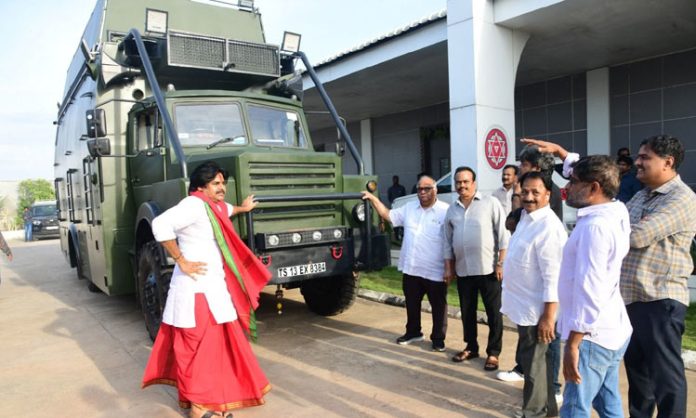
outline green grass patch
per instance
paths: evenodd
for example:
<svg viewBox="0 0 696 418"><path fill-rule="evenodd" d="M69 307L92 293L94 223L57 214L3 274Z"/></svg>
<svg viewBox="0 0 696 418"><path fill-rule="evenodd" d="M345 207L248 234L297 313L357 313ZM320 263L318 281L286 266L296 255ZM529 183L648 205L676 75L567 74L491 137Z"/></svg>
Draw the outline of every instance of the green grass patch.
<svg viewBox="0 0 696 418"><path fill-rule="evenodd" d="M360 281L360 287L366 289L400 296L404 296L402 288L402 273L397 270L396 267L390 266L378 271L366 273L362 273ZM458 307L459 301L456 285L452 282L448 289L447 301L448 305ZM478 310L485 310L479 297Z"/></svg>
<svg viewBox="0 0 696 418"><path fill-rule="evenodd" d="M360 286L365 289L397 295L403 297L402 284L402 274L394 266L390 266L379 271L362 274ZM689 306L686 316L686 327L682 344L684 349L692 350L696 351L696 304ZM448 305L458 307L459 303L456 286L454 283L449 286L447 301ZM478 309L482 311L485 308L479 298Z"/></svg>
<svg viewBox="0 0 696 418"><path fill-rule="evenodd" d="M685 325L685 331L682 342L683 349L694 350L696 351L696 304L689 306L687 310Z"/></svg>

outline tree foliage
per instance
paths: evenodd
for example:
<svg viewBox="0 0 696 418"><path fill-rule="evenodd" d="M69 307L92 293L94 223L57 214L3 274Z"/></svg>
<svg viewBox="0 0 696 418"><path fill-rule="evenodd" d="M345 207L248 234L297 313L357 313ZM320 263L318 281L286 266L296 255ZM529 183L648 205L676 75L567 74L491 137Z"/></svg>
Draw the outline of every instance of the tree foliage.
<svg viewBox="0 0 696 418"><path fill-rule="evenodd" d="M17 222L22 225L23 223L22 217L24 209L30 207L35 201L48 200L55 200L55 195L53 185L48 180L42 179L29 179L19 182L18 188Z"/></svg>

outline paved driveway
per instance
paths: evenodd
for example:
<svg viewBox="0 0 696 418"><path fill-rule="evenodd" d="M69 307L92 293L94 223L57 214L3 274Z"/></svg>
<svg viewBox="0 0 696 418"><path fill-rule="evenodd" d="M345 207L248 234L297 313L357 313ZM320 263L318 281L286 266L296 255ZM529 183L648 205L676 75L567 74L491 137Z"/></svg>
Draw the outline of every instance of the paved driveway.
<svg viewBox="0 0 696 418"><path fill-rule="evenodd" d="M495 380L492 374L482 371L483 359L477 359L468 364L454 364L448 358L461 346L462 330L459 322L451 319L446 353L430 353L428 341L405 347L398 346L392 341L402 333L405 316L404 309L361 300L345 314L331 318L319 317L307 311L297 290L287 291L283 316L276 313L272 288L262 298L262 307L258 313L260 338L254 349L273 386L265 406L238 411L234 417L485 417L508 417L521 402L521 384L506 384ZM3 416L100 417L180 417L175 392L162 386L140 390L139 383L151 346L133 297L108 297L88 292L84 281L77 281L75 271L66 266L55 240L30 243L12 242L16 261L1 264L0 309L0 397ZM512 366L516 335L506 330L502 360L503 368ZM696 400L691 395L688 416L696 416ZM690 388L696 388L696 372L687 372ZM480 326L480 338L486 338L486 327ZM424 324L429 324L428 314L424 314Z"/></svg>

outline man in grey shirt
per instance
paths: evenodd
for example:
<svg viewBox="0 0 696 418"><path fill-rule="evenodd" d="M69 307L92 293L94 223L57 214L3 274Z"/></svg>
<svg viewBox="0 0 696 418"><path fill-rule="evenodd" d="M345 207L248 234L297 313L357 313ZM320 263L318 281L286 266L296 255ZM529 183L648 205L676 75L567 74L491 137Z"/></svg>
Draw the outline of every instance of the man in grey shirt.
<svg viewBox="0 0 696 418"><path fill-rule="evenodd" d="M466 348L451 359L456 363L479 357L476 314L479 291L481 294L488 318L489 334L486 352L488 356L483 369L490 371L497 370L502 344L501 286L503 261L509 240L509 234L505 227L505 214L500 202L492 196L485 196L476 190L476 173L470 167L460 167L455 170L454 182L459 198L449 206L444 224L444 236L445 279L449 284L456 276Z"/></svg>

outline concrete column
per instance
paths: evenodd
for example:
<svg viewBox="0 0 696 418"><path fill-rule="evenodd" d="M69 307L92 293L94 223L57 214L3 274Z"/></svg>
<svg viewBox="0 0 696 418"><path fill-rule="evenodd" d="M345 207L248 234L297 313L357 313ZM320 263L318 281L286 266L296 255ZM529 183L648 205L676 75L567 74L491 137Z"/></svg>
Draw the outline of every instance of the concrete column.
<svg viewBox="0 0 696 418"><path fill-rule="evenodd" d="M589 155L596 154L610 154L610 102L609 79L609 68L605 67L586 72L587 100L587 149Z"/></svg>
<svg viewBox="0 0 696 418"><path fill-rule="evenodd" d="M374 172L373 150L372 141L372 136L371 119L365 119L360 121L361 143L361 152L363 160L365 172L367 174L373 174Z"/></svg>
<svg viewBox="0 0 696 418"><path fill-rule="evenodd" d="M503 164L514 163L515 150L514 135L514 90L517 66L529 34L495 25L492 0L447 0L447 20L451 147L452 169L462 165L470 166L476 171L479 190L489 192L499 186ZM489 164L487 155L491 157L500 168L494 168ZM495 137L492 142L486 139L492 131ZM506 146L501 145L500 140L504 134ZM504 160L500 155L507 155Z"/></svg>

